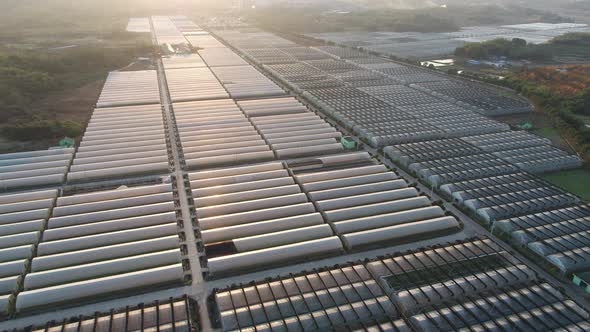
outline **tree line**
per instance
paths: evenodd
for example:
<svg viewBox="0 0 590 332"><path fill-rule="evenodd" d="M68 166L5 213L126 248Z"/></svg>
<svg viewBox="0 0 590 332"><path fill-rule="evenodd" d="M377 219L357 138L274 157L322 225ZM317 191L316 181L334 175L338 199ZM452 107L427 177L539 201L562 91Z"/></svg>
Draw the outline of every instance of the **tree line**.
<svg viewBox="0 0 590 332"><path fill-rule="evenodd" d="M548 60L561 54L569 54L573 53L579 56L590 56L590 33L568 33L561 36L555 37L547 43L539 44L527 43L526 40L519 38L508 39L504 38L500 38L478 43L468 43L462 47L458 47L455 51L456 56L467 58L484 59L503 56L512 59L518 60L522 59L531 60Z"/></svg>

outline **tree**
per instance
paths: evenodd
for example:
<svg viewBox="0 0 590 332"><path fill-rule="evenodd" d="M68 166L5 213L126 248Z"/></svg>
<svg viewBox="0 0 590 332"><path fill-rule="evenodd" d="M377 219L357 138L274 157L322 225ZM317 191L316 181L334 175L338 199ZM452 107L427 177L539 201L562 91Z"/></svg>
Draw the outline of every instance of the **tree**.
<svg viewBox="0 0 590 332"><path fill-rule="evenodd" d="M517 38L513 38L511 43L517 47L526 47L527 45L527 43L525 39Z"/></svg>

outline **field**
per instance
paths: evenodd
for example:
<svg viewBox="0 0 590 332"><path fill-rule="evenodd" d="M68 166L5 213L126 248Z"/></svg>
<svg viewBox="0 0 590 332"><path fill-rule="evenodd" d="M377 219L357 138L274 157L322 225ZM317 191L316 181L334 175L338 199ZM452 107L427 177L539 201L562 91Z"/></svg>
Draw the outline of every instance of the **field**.
<svg viewBox="0 0 590 332"><path fill-rule="evenodd" d="M535 111L530 113L513 114L494 117L494 119L508 124L515 127L524 123L530 123L534 126L530 132L536 135L550 139L552 144L557 147L566 151L573 152L571 148L567 143L560 135L557 129L553 125L549 116L541 111Z"/></svg>
<svg viewBox="0 0 590 332"><path fill-rule="evenodd" d="M564 189L572 192L578 195L588 202L590 199L590 169L575 169L577 170L562 171L555 173L551 173L543 175L542 178L554 184L559 186Z"/></svg>
<svg viewBox="0 0 590 332"><path fill-rule="evenodd" d="M84 7L88 2L82 1L80 8L73 9L74 13L65 14L63 7L68 3L57 0L50 6L37 8L31 1L0 5L0 118L4 119L0 125L0 153L39 149L45 149L56 144L64 136L76 137L82 132L108 72L126 67L140 56L149 56L151 49L151 41L148 34L137 34L124 32L130 12L114 12L110 14ZM20 21L14 19L19 16Z"/></svg>
<svg viewBox="0 0 590 332"><path fill-rule="evenodd" d="M571 152L571 148L569 147L565 141L559 134L558 130L552 127L543 127L532 130L532 134L533 133L539 136L547 138L551 140L552 144L560 148Z"/></svg>
<svg viewBox="0 0 590 332"><path fill-rule="evenodd" d="M47 148L65 136L76 137L81 133L96 101L108 72L125 67L135 60L137 56L149 55L151 48L142 38L130 35L116 40L105 40L100 44L91 43L60 51L36 50L19 51L9 50L0 51L0 117L4 119L0 125L0 135L4 140L0 147L0 151L10 152L15 150Z"/></svg>

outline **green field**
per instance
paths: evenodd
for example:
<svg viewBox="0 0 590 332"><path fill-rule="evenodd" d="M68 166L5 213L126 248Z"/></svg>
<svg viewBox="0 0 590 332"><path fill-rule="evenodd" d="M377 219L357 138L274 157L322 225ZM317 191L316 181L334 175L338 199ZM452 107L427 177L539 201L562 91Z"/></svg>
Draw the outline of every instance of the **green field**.
<svg viewBox="0 0 590 332"><path fill-rule="evenodd" d="M560 139L560 136L557 130L557 129L550 127L545 127L541 128L535 129L531 132L540 136L551 139L553 141L557 139Z"/></svg>
<svg viewBox="0 0 590 332"><path fill-rule="evenodd" d="M586 115L576 115L576 117L583 121L586 125L590 125L590 116Z"/></svg>
<svg viewBox="0 0 590 332"><path fill-rule="evenodd" d="M572 192L578 195L587 201L590 201L590 169L574 169L576 170L563 171L542 175L541 177L546 180L554 184L559 186L564 189Z"/></svg>

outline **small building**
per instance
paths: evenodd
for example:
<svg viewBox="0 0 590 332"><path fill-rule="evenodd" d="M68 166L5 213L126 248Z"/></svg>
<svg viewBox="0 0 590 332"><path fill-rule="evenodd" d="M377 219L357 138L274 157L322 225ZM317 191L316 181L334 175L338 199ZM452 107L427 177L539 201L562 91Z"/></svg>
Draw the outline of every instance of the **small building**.
<svg viewBox="0 0 590 332"><path fill-rule="evenodd" d="M357 146L357 144L353 137L349 136L345 136L341 138L341 143L345 149L350 150L352 150L356 148Z"/></svg>
<svg viewBox="0 0 590 332"><path fill-rule="evenodd" d="M587 272L573 273L572 281L577 285L583 288L586 292L590 294L590 271Z"/></svg>

